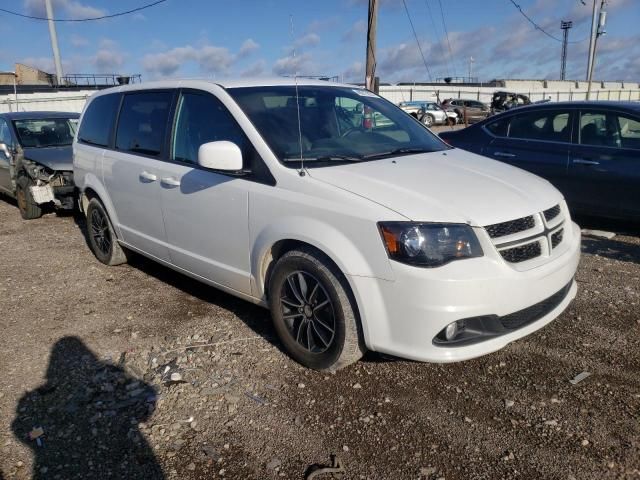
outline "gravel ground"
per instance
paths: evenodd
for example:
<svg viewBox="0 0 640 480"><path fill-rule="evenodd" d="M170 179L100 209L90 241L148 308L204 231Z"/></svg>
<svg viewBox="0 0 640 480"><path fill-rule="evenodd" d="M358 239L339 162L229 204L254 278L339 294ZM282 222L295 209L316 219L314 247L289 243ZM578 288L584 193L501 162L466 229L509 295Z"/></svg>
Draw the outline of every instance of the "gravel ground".
<svg viewBox="0 0 640 480"><path fill-rule="evenodd" d="M0 476L9 479L42 478L303 479L313 465L329 465L334 454L343 462L345 479L640 479L640 230L608 240L584 237L578 298L559 319L540 331L490 356L453 365L420 364L370 353L359 363L333 375L304 370L281 352L266 311L202 285L136 256L130 265L110 268L98 263L87 248L79 219L50 215L25 223L12 203L0 199L0 420ZM569 380L585 370L592 375L574 386ZM315 479L334 478L324 473Z"/></svg>

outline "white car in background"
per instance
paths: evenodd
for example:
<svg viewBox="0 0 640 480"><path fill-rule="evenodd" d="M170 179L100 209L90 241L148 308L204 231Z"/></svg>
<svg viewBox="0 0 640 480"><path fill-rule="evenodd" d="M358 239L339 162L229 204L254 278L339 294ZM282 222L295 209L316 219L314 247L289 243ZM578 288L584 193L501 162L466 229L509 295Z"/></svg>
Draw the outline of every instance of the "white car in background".
<svg viewBox="0 0 640 480"><path fill-rule="evenodd" d="M132 250L203 282L270 309L277 334L290 356L309 368L335 370L358 360L367 349L422 361L449 362L468 359L495 351L556 319L576 295L574 276L580 255L580 231L572 221L562 195L547 182L525 171L450 147L389 102L364 89L312 80L279 79L271 81L164 81L117 87L98 92L86 104L74 146L74 173L87 221L89 245L97 258L108 266L124 263Z"/></svg>

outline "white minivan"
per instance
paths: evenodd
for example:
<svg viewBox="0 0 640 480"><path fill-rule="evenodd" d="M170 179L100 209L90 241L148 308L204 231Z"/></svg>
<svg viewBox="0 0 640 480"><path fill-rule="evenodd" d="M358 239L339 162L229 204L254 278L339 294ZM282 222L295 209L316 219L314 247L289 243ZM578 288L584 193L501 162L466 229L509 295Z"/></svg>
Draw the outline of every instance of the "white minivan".
<svg viewBox="0 0 640 480"><path fill-rule="evenodd" d="M271 81L163 81L118 87L98 92L86 104L74 146L74 176L87 221L88 241L96 257L108 266L125 262L129 251L137 252L188 276L270 309L277 334L290 356L309 368L335 370L358 360L367 349L421 361L446 362L465 360L495 351L556 319L576 295L575 275L580 253L580 230L572 221L563 196L546 181L525 171L448 146L421 124L388 101L360 87L303 79L279 79Z"/></svg>

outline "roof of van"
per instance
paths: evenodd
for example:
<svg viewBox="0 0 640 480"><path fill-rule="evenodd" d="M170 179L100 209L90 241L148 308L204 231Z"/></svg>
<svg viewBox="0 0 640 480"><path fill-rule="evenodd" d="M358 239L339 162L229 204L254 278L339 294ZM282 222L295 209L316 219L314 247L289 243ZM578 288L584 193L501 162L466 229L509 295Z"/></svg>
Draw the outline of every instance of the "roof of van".
<svg viewBox="0 0 640 480"><path fill-rule="evenodd" d="M363 87L351 84L343 84L335 82L299 77L275 77L271 78L258 78L236 79L223 80L203 79L177 79L152 81L120 86L114 87L108 89L100 90L99 94L107 93L115 91L123 91L152 89L189 87L194 88L201 87L205 84L218 85L224 88L257 87L258 86L292 86L296 85L303 86L324 86L343 87L355 89L362 89Z"/></svg>

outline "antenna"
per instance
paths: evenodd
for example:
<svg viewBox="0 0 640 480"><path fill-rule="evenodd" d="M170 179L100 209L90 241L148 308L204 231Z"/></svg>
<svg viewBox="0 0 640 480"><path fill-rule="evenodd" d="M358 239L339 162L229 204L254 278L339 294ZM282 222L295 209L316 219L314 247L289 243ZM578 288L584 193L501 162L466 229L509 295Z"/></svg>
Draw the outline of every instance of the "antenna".
<svg viewBox="0 0 640 480"><path fill-rule="evenodd" d="M300 176L305 176L304 164L303 149L302 144L301 121L299 99L298 89L297 74L295 59L296 53L294 35L294 30L293 15L290 15L290 31L293 49L292 54L293 61L292 62L292 66L294 69L294 79L296 98L297 117L298 131L298 136L300 159L301 164L299 172L298 172Z"/></svg>

